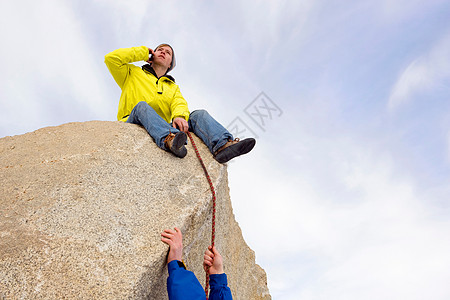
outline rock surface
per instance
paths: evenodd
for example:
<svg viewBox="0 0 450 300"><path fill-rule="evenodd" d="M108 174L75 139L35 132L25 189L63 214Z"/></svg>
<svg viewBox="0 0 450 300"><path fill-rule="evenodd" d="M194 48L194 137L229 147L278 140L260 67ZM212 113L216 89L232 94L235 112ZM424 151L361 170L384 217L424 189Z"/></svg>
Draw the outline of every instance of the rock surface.
<svg viewBox="0 0 450 300"><path fill-rule="evenodd" d="M189 154L181 160L158 148L143 128L136 125L117 122L93 121L44 128L27 134L0 139L1 196L0 201L0 299L167 299L166 285L167 269L165 262L168 246L160 242L160 233L166 228L180 227L184 236L184 259L187 267L195 273L201 284L205 285L205 274L202 268L203 254L210 241L212 201L208 183L191 145L187 145ZM225 268L234 299L271 299L266 282L266 273L255 262L254 252L247 246L233 214L229 194L226 166L216 162L204 144L195 136L195 140L209 172L217 193L216 245L224 258Z"/></svg>

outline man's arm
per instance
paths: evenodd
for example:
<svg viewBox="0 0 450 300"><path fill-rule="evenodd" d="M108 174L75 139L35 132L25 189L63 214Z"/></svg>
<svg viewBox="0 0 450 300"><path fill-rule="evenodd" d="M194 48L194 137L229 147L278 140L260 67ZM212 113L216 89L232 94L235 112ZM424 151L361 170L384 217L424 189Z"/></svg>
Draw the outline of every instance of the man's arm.
<svg viewBox="0 0 450 300"><path fill-rule="evenodd" d="M190 113L188 109L188 106L186 101L182 95L178 86L171 104L171 117L173 125L174 128L178 128L178 129L187 133L189 129L188 121Z"/></svg>
<svg viewBox="0 0 450 300"><path fill-rule="evenodd" d="M174 260L168 264L168 268L169 276L167 279L167 288L169 300L183 300L187 299L192 300L205 300L206 296L204 291L200 283L193 272L187 270L182 266L182 262Z"/></svg>
<svg viewBox="0 0 450 300"><path fill-rule="evenodd" d="M178 86L177 89L170 105L171 107L171 118L172 120L178 117L180 117L187 121L188 121L190 115L187 102L182 95L180 90Z"/></svg>
<svg viewBox="0 0 450 300"><path fill-rule="evenodd" d="M131 65L129 63L145 60L146 62L149 58L149 53L150 51L148 47L142 46L140 47L124 48L118 49L109 53L105 57L105 63L116 82L120 88L122 88L130 72Z"/></svg>
<svg viewBox="0 0 450 300"><path fill-rule="evenodd" d="M224 273L220 274L211 274L210 277L210 289L209 300L232 300L232 294L230 289L227 285L227 275Z"/></svg>

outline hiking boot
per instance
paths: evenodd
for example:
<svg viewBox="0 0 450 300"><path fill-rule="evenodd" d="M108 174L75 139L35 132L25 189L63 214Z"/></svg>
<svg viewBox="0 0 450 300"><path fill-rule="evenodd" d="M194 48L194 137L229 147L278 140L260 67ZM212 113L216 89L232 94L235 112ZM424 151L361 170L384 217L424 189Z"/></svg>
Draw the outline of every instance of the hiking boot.
<svg viewBox="0 0 450 300"><path fill-rule="evenodd" d="M183 132L179 131L181 132L175 133L177 134L171 133L165 138L164 143L166 148L176 156L180 158L182 158L186 156L187 152L185 145L187 139L187 135Z"/></svg>
<svg viewBox="0 0 450 300"><path fill-rule="evenodd" d="M225 163L233 158L247 153L251 151L255 145L256 140L252 138L248 138L241 141L237 138L234 140L229 140L225 145L218 149L214 155L214 158L220 163Z"/></svg>

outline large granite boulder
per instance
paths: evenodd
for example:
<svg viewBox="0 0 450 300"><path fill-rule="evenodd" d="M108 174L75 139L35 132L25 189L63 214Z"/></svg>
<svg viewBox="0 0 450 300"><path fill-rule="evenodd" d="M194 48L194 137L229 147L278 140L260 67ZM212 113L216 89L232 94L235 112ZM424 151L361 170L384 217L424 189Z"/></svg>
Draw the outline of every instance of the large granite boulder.
<svg viewBox="0 0 450 300"><path fill-rule="evenodd" d="M211 221L212 203L209 185L192 147L188 144L188 155L182 160L158 148L144 129L136 125L118 122L92 121L44 128L27 134L0 139L0 299L167 299L166 284L167 273L166 260L168 246L160 241L160 233L166 228L180 227L184 235L184 259L187 267L195 273L201 284L205 285L205 274L202 268L203 254L211 239ZM265 272L255 262L254 252L246 245L232 211L227 180L227 168L214 160L205 145L195 136L196 143L211 176L217 195L216 245L223 256L231 290L235 299L270 299Z"/></svg>

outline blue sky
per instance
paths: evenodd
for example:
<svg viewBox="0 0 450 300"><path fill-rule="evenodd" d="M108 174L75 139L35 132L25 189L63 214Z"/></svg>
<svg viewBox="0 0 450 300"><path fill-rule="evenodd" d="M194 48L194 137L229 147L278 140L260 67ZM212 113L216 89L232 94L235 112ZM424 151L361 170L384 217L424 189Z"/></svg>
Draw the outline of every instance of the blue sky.
<svg viewBox="0 0 450 300"><path fill-rule="evenodd" d="M35 1L0 2L0 56L2 68L0 75L0 137L21 134L41 128L75 121L115 120L120 92L104 64L104 55L117 48L146 45L152 47L166 41L175 47L177 66L172 72L191 109L205 108L226 126L239 116L257 135L257 146L252 153L229 163L229 180L234 211L248 245L256 252L257 262L267 271L269 288L274 299L448 299L450 295L450 184L450 3L446 1L393 0L371 1L182 1ZM282 110L259 128L244 111L262 91Z"/></svg>

